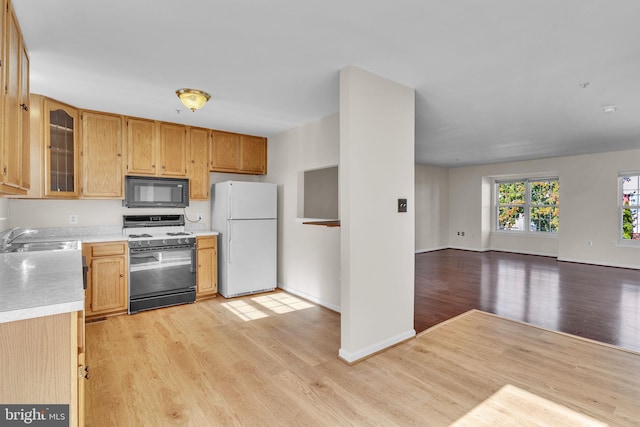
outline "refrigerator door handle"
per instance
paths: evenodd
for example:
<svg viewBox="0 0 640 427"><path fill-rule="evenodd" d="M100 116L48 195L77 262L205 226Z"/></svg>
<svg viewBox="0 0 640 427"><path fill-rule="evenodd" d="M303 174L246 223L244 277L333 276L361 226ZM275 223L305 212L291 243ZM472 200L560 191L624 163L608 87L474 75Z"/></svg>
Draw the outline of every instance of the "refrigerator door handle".
<svg viewBox="0 0 640 427"><path fill-rule="evenodd" d="M228 263L231 264L232 262L232 245L231 228L231 224L229 225L228 242Z"/></svg>

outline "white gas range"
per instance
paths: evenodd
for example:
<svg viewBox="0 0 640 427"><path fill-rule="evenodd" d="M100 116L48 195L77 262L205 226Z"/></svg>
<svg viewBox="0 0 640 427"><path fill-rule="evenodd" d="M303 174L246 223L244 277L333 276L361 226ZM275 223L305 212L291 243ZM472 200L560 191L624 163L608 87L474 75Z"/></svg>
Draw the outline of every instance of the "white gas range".
<svg viewBox="0 0 640 427"><path fill-rule="evenodd" d="M123 235L127 236L129 240L129 247L154 247L171 246L185 244L195 244L195 236L190 232L185 230L185 224L184 215L125 215L123 218Z"/></svg>
<svg viewBox="0 0 640 427"><path fill-rule="evenodd" d="M184 215L124 215L123 220L123 235L128 236L129 256L129 313L131 314L146 310L180 304L195 302L196 290L196 237L184 229Z"/></svg>

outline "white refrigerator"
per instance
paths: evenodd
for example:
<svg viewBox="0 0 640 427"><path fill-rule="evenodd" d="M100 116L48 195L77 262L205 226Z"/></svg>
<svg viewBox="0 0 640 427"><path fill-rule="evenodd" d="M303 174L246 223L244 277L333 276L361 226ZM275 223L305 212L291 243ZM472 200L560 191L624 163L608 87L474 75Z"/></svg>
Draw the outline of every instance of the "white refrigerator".
<svg viewBox="0 0 640 427"><path fill-rule="evenodd" d="M214 184L212 190L212 230L220 232L218 254L218 293L226 298L274 290L276 286L277 244L277 185L269 183L228 181Z"/></svg>

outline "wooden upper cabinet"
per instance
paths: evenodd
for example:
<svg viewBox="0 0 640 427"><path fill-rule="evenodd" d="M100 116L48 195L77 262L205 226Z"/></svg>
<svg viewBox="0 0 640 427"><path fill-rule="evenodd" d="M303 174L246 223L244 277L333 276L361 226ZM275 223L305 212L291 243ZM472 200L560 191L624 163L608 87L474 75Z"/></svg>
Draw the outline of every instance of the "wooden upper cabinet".
<svg viewBox="0 0 640 427"><path fill-rule="evenodd" d="M157 123L151 120L127 118L127 173L135 175L156 175L158 170L157 165L158 138Z"/></svg>
<svg viewBox="0 0 640 427"><path fill-rule="evenodd" d="M266 138L246 135L240 135L241 155L241 171L248 173L262 174L266 174L267 145Z"/></svg>
<svg viewBox="0 0 640 427"><path fill-rule="evenodd" d="M212 131L210 150L210 170L217 172L225 172L251 174L266 174L267 147L267 142L266 138L261 137L216 131Z"/></svg>
<svg viewBox="0 0 640 427"><path fill-rule="evenodd" d="M208 129L194 128L190 128L189 132L190 142L190 160L189 169L190 187L190 199L195 200L207 200L209 197L209 187L210 183L209 176L209 146L210 132Z"/></svg>
<svg viewBox="0 0 640 427"><path fill-rule="evenodd" d="M240 169L240 135L232 133L213 131L211 133L210 160L210 167L211 171L222 172L234 172Z"/></svg>
<svg viewBox="0 0 640 427"><path fill-rule="evenodd" d="M20 140L22 144L21 184L22 188L29 189L31 184L30 161L30 99L29 76L29 65L30 65L28 53L25 45L23 44L20 50L21 54L20 59L20 113L22 116L20 121L21 127L21 135Z"/></svg>
<svg viewBox="0 0 640 427"><path fill-rule="evenodd" d="M11 5L3 0L2 5L2 42L0 46L4 45L2 60L2 128L0 138L0 193L25 194L29 184L29 115L28 111L29 99L29 61L17 18Z"/></svg>
<svg viewBox="0 0 640 427"><path fill-rule="evenodd" d="M178 177L187 177L190 169L189 163L190 159L189 154L189 129L183 125L132 118L127 118L127 164L126 175L140 175Z"/></svg>
<svg viewBox="0 0 640 427"><path fill-rule="evenodd" d="M79 156L78 141L78 129L79 117L78 110L72 107L47 98L45 98L43 104L43 118L44 128L43 132L44 148L44 197L76 198L79 194L78 163Z"/></svg>
<svg viewBox="0 0 640 427"><path fill-rule="evenodd" d="M82 197L91 198L123 198L123 170L122 166L123 134L123 120L121 116L85 111L81 113L82 129Z"/></svg>
<svg viewBox="0 0 640 427"><path fill-rule="evenodd" d="M172 177L187 177L187 165L189 157L188 134L188 130L186 126L167 123L160 123L159 127L160 139L160 175Z"/></svg>

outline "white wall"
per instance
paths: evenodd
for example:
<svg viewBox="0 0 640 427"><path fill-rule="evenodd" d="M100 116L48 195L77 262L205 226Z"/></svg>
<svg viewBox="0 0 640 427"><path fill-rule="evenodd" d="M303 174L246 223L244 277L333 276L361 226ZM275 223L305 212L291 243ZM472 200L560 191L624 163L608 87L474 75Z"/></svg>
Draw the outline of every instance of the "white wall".
<svg viewBox="0 0 640 427"><path fill-rule="evenodd" d="M188 218L195 220L197 213L203 214L203 221L196 223L187 222L187 226L197 229L210 229L211 201L190 201L190 206L185 209L133 209L122 207L122 200L63 200L41 199L0 199L0 219L2 215L2 204L8 202L8 227L74 227L68 223L68 217L73 214L78 216L78 222L75 227L122 226L122 215L151 214L180 214L185 213ZM210 180L211 184L227 180L246 181L261 181L261 176L215 173L210 173Z"/></svg>
<svg viewBox="0 0 640 427"><path fill-rule="evenodd" d="M617 178L620 171L640 170L640 150L627 151L486 165L450 169L449 176L449 247L477 250L499 250L555 256L562 260L634 268L640 268L640 248L618 245L619 226L618 213L618 189ZM557 238L509 235L502 233L491 233L493 218L493 208L490 189L492 177L517 176L555 176L560 177L560 229ZM457 231L465 231L465 237L457 237Z"/></svg>
<svg viewBox="0 0 640 427"><path fill-rule="evenodd" d="M0 232L9 228L9 222L8 218L9 214L9 200L5 198L0 198Z"/></svg>
<svg viewBox="0 0 640 427"><path fill-rule="evenodd" d="M278 285L283 289L340 312L340 228L332 228L302 224L297 218L299 199L298 176L303 171L339 165L339 114L335 113L290 130L270 138L268 146L268 174L264 180L278 184Z"/></svg>
<svg viewBox="0 0 640 427"><path fill-rule="evenodd" d="M197 213L202 213L204 218L203 227L210 228L210 201L192 201L186 210L180 209L133 209L122 207L122 200L47 200L25 199L11 199L9 203L9 214L11 227L32 227L36 228L49 227L87 227L110 226L122 226L122 215L153 214L181 214L185 211L189 218L195 219ZM73 214L78 216L78 222L75 226L69 224L68 217Z"/></svg>
<svg viewBox="0 0 640 427"><path fill-rule="evenodd" d="M415 248L416 252L421 252L447 248L449 236L449 172L447 168L423 165L415 165L415 172Z"/></svg>
<svg viewBox="0 0 640 427"><path fill-rule="evenodd" d="M342 308L340 357L350 362L360 359L415 335L413 327L414 299L415 204L414 159L414 123L415 101L414 90L350 65L340 72L340 191ZM398 198L407 198L409 212L397 213Z"/></svg>

